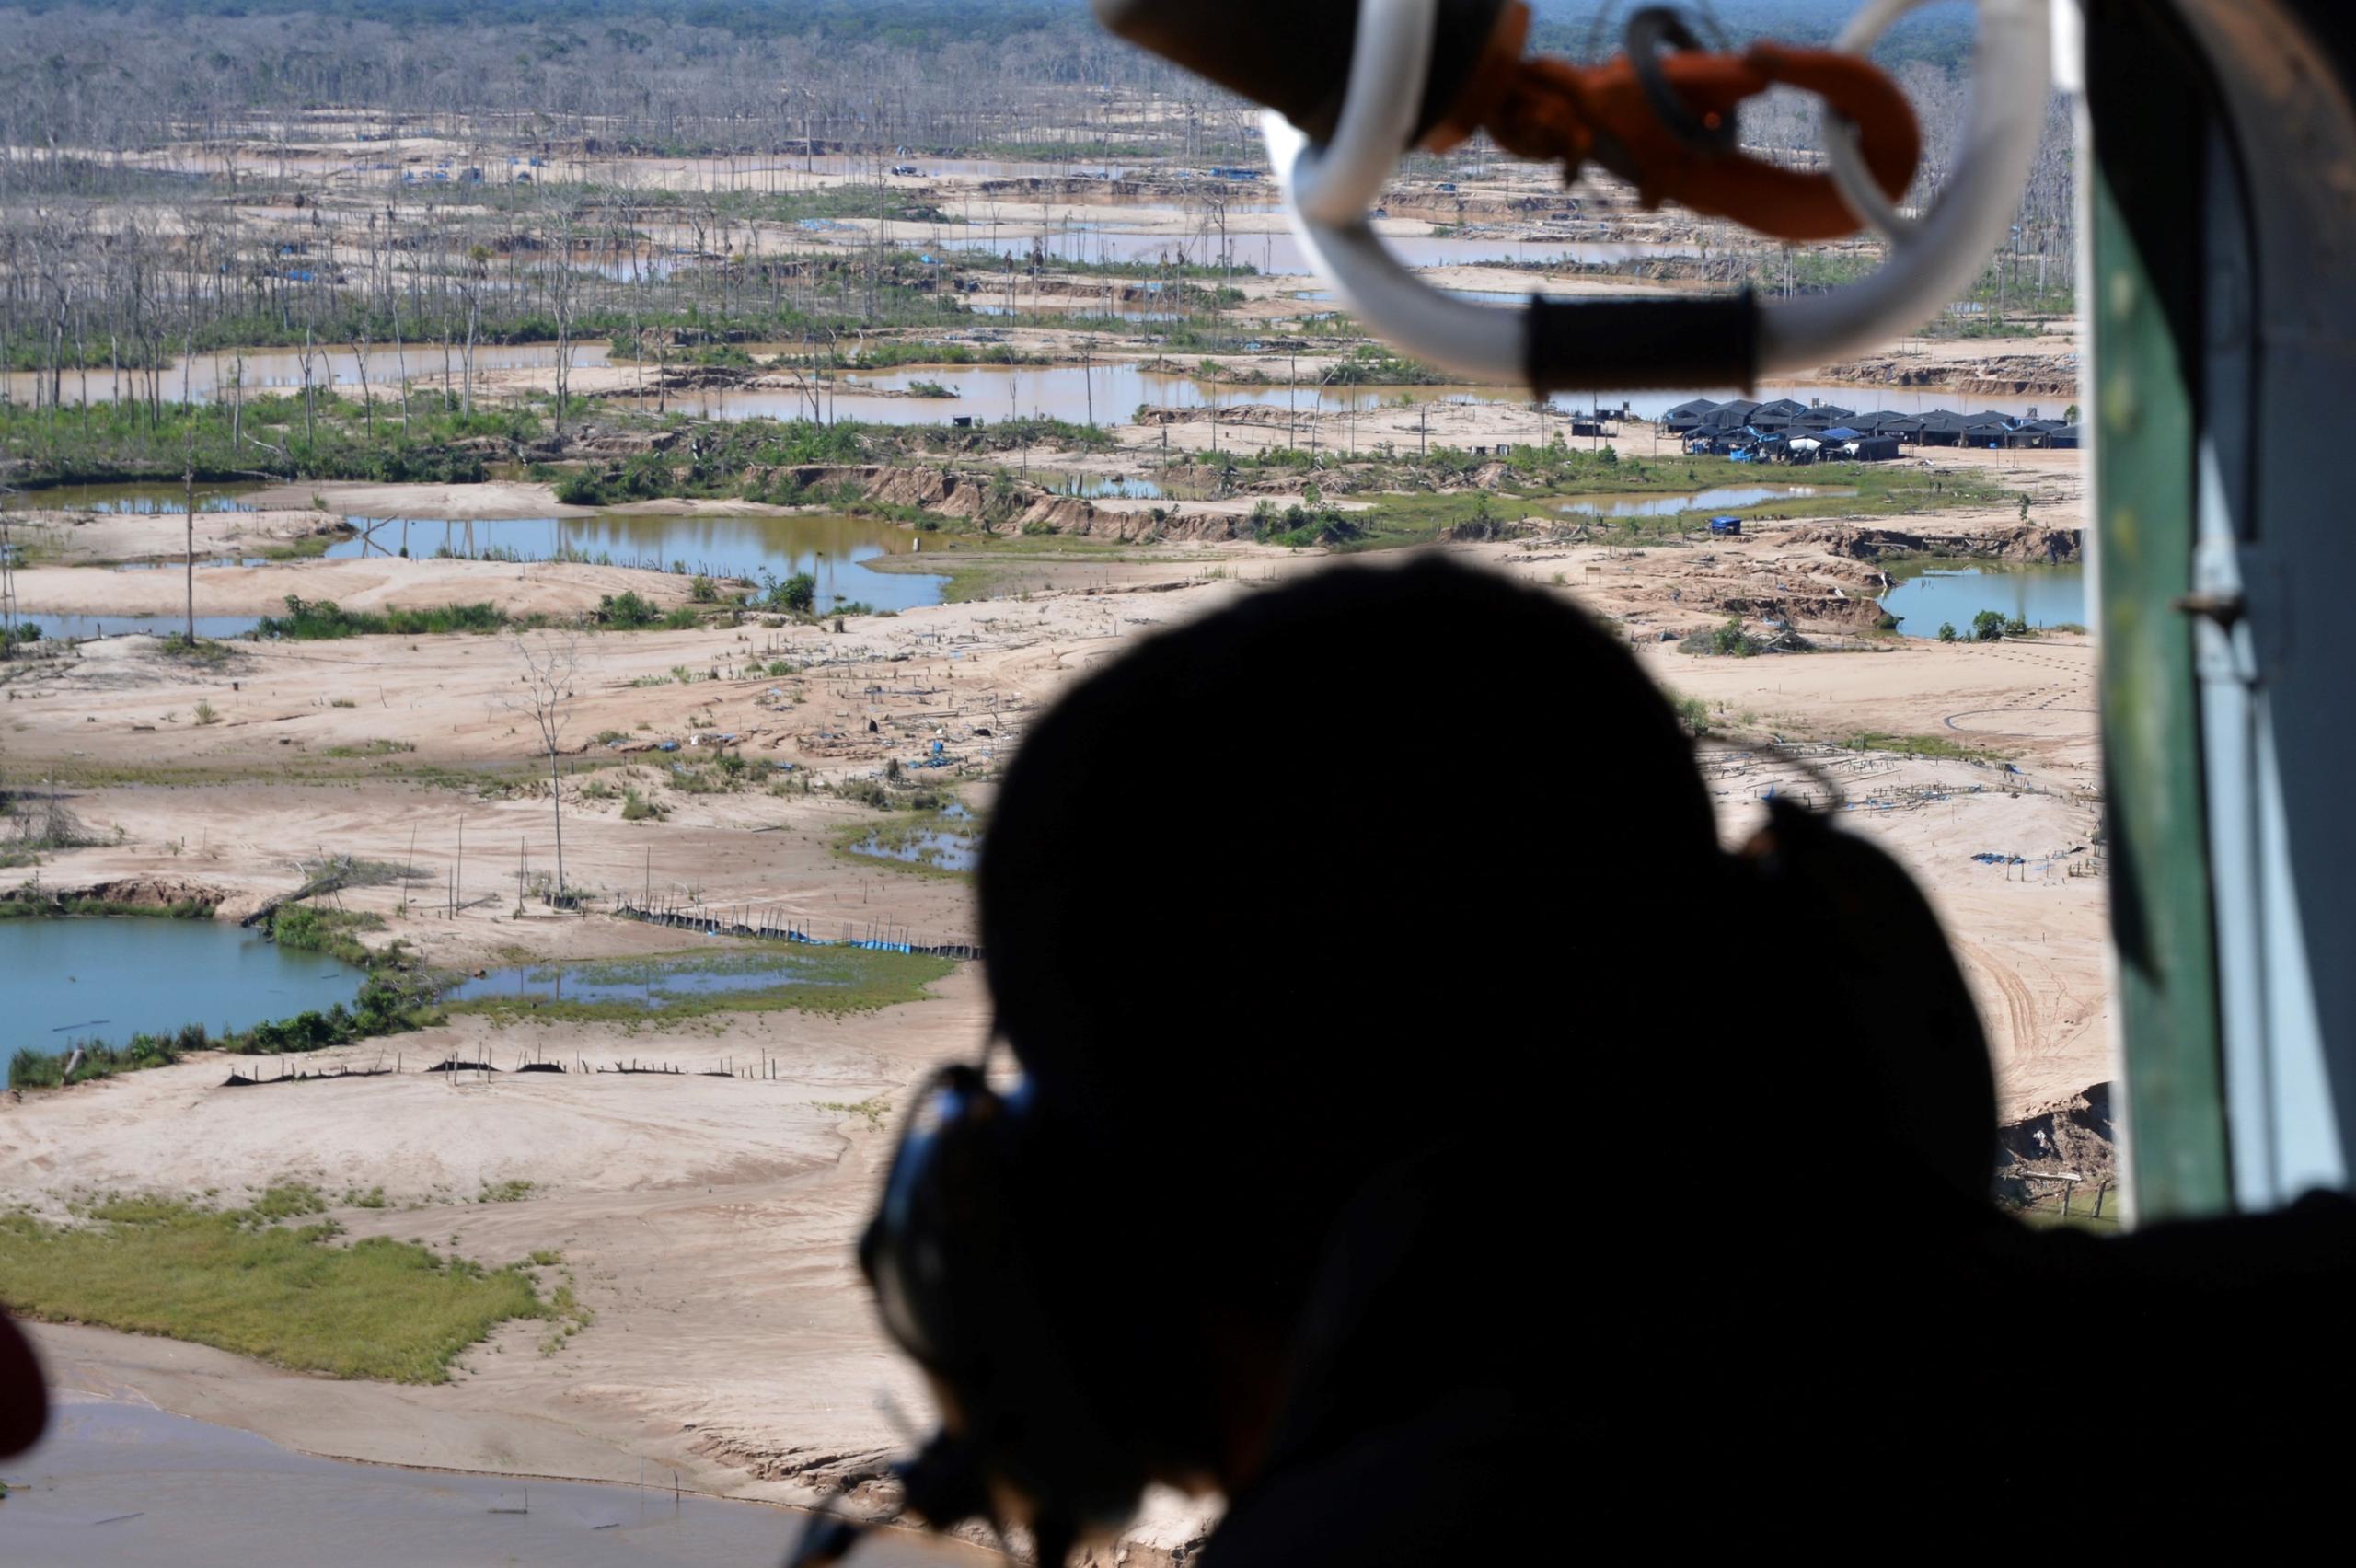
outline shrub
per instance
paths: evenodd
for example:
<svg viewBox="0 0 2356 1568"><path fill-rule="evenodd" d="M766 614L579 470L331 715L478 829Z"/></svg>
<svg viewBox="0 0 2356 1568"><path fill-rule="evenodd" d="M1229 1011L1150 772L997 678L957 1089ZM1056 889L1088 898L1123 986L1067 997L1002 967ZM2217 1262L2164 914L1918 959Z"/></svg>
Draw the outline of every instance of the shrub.
<svg viewBox="0 0 2356 1568"><path fill-rule="evenodd" d="M1950 644L1958 640L1958 633L1953 622L1943 622L1937 632L1937 640Z"/></svg>
<svg viewBox="0 0 2356 1568"><path fill-rule="evenodd" d="M2005 633L2005 618L2001 612L1992 609L1984 609L1975 615L1972 624L1973 640L1980 641L2000 640Z"/></svg>
<svg viewBox="0 0 2356 1568"><path fill-rule="evenodd" d="M595 506L606 504L609 499L601 476L585 471L577 471L568 475L559 482L555 490L556 500L564 504Z"/></svg>
<svg viewBox="0 0 2356 1568"><path fill-rule="evenodd" d="M801 614L808 614L814 606L816 585L814 574L801 571L780 581L771 573L764 572L765 600L769 606Z"/></svg>
<svg viewBox="0 0 2356 1568"><path fill-rule="evenodd" d="M265 639L334 640L364 635L421 635L464 631L490 634L509 625L507 615L496 605L487 602L418 609L391 609L382 614L343 611L334 601L306 601L293 594L285 596L286 616L260 617L256 633Z"/></svg>
<svg viewBox="0 0 2356 1568"><path fill-rule="evenodd" d="M1750 657L1761 651L1764 645L1746 632L1741 617L1731 617L1719 628L1692 632L1680 642L1680 651L1708 656Z"/></svg>
<svg viewBox="0 0 2356 1568"><path fill-rule="evenodd" d="M635 629L653 624L663 618L663 612L653 604L631 589L618 594L601 595L595 616L597 623L623 629Z"/></svg>

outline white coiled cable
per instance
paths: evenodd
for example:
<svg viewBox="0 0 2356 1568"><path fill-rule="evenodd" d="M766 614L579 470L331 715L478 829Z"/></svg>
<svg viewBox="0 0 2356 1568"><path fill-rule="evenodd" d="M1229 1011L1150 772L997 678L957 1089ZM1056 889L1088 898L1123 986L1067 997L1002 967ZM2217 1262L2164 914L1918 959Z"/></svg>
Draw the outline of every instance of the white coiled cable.
<svg viewBox="0 0 2356 1568"><path fill-rule="evenodd" d="M1804 370L1873 348L1917 328L1966 288L2009 231L2043 127L2051 72L2049 0L1980 0L1969 111L1957 172L1928 213L1917 221L1900 216L1874 184L1844 127L1828 124L1827 166L1855 212L1891 241L1890 260L1867 277L1821 294L1761 305L1752 375L1759 378ZM1263 133L1299 239L1311 266L1357 319L1403 352L1447 371L1483 381L1525 382L1529 375L1526 307L1491 306L1458 300L1429 285L1395 259L1367 218L1403 150L1424 97L1437 0L1362 0L1345 104L1330 143L1314 146L1278 112L1263 114ZM1870 0L1840 36L1836 48L1862 52L1918 0ZM1609 310L1610 301L1578 307Z"/></svg>

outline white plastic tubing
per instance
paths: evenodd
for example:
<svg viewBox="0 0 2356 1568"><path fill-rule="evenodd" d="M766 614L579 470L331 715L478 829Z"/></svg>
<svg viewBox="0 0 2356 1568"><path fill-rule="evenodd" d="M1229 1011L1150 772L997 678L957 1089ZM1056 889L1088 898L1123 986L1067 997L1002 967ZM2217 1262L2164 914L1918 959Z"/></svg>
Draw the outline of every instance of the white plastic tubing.
<svg viewBox="0 0 2356 1568"><path fill-rule="evenodd" d="M1918 220L1901 219L1871 184L1845 126L1829 125L1828 162L1859 215L1891 238L1889 263L1865 279L1824 294L1762 306L1755 375L1771 377L1854 355L1913 329L1967 287L2009 229L2044 123L2051 65L2049 0L1981 0L1969 115L1957 171L1929 213ZM1380 196L1412 129L1422 100L1437 8L1435 0L1362 0L1346 96L1332 142L1315 147L1278 113L1264 114L1262 129L1299 237L1311 265L1357 318L1401 351L1447 371L1485 381L1525 381L1525 309L1461 302L1428 285L1398 262L1370 228L1366 213ZM1919 0L1869 0L1837 41L1843 50L1863 51Z"/></svg>

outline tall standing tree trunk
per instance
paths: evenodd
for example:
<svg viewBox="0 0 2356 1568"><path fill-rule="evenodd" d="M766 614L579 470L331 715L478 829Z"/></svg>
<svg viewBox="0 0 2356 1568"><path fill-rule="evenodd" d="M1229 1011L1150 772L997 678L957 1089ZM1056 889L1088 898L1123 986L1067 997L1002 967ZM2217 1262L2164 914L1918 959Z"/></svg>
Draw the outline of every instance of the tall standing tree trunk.
<svg viewBox="0 0 2356 1568"><path fill-rule="evenodd" d="M358 375L363 389L363 397L370 444L375 444L377 436L373 398L367 367L370 339L364 330L358 336L356 344Z"/></svg>
<svg viewBox="0 0 2356 1568"><path fill-rule="evenodd" d="M191 434L191 458L184 472L184 493L186 529L186 637L191 649L194 647L196 638L193 617L193 583L194 565L193 524L194 519L192 448L194 440Z"/></svg>
<svg viewBox="0 0 2356 1568"><path fill-rule="evenodd" d="M555 850L555 874L554 897L561 899L565 887L562 868L561 813L560 789L558 769L558 751L553 743L550 747L551 790Z"/></svg>
<svg viewBox="0 0 2356 1568"><path fill-rule="evenodd" d="M480 310L479 296L469 290L467 336L462 363L463 375L462 412L470 418L472 411L472 397L475 381L475 358Z"/></svg>
<svg viewBox="0 0 2356 1568"><path fill-rule="evenodd" d="M400 327L398 295L392 292L389 296L397 361L397 372L403 441L407 441L410 432L410 404L406 371L405 350Z"/></svg>
<svg viewBox="0 0 2356 1568"><path fill-rule="evenodd" d="M304 405L306 443L316 440L315 405L313 388L313 340L311 328L306 325L299 361Z"/></svg>

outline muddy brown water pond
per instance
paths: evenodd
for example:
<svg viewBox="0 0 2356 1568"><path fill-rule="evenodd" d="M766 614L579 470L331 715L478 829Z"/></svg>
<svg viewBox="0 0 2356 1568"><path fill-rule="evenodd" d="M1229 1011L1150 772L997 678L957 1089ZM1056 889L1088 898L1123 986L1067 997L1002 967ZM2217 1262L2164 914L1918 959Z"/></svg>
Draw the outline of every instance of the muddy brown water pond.
<svg viewBox="0 0 2356 1568"><path fill-rule="evenodd" d="M21 490L8 500L12 510L71 511L105 514L183 515L190 496L182 486L160 481L98 484L67 484ZM265 487L258 482L197 484L192 490L196 510L202 513L242 512L255 509L245 498Z"/></svg>
<svg viewBox="0 0 2356 1568"><path fill-rule="evenodd" d="M410 517L347 519L361 534L334 542L326 552L329 559L458 557L530 561L564 560L760 581L765 571L780 580L806 571L816 580L817 606L824 611L840 604L868 604L879 609L901 610L941 603L948 579L916 566L925 556L923 534L837 513L740 516L614 512L582 517L548 517L471 521ZM915 570L883 571L872 563L904 557Z"/></svg>

